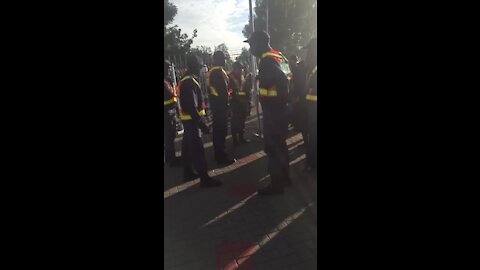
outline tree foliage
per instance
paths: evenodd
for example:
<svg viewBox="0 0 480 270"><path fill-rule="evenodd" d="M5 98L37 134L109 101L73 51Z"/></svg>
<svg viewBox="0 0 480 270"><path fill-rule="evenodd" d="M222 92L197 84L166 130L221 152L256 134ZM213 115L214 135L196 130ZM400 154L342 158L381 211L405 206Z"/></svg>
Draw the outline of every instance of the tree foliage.
<svg viewBox="0 0 480 270"><path fill-rule="evenodd" d="M177 13L177 7L173 4L168 1L169 0L164 0L164 27L172 22Z"/></svg>
<svg viewBox="0 0 480 270"><path fill-rule="evenodd" d="M203 63L209 66L212 65L213 60L212 57L213 53L210 47L204 46L197 46L196 48L192 48L189 53L197 56L203 60Z"/></svg>
<svg viewBox="0 0 480 270"><path fill-rule="evenodd" d="M251 59L251 55L248 49L244 47L243 47L240 55L237 57L236 61L238 61L242 63L243 65L247 65L250 66Z"/></svg>
<svg viewBox="0 0 480 270"><path fill-rule="evenodd" d="M232 66L233 62L228 51L228 47L223 43L222 43L217 46L216 45L214 51L222 51L225 55L226 62L226 66L227 70L230 70Z"/></svg>
<svg viewBox="0 0 480 270"><path fill-rule="evenodd" d="M187 53L190 49L193 42L193 38L197 37L197 30L195 29L193 33L192 38L189 38L187 34L181 32L181 29L177 25L171 26L173 27L168 27L164 36L164 53L166 56L173 55L182 55Z"/></svg>
<svg viewBox="0 0 480 270"><path fill-rule="evenodd" d="M299 53L299 47L305 45L309 40L317 35L317 0L256 0L254 22L255 30L266 30L266 19L267 1L268 3L268 32L271 38L270 44L274 49L279 50L289 55ZM243 32L246 38L251 34L251 28L250 23L244 26Z"/></svg>
<svg viewBox="0 0 480 270"><path fill-rule="evenodd" d="M164 0L164 56L182 55L186 54L190 49L194 39L197 35L197 30L195 29L193 33L191 39L187 34L183 33L181 29L177 25L169 26L169 24L173 22L175 17L177 13L177 7L168 0Z"/></svg>

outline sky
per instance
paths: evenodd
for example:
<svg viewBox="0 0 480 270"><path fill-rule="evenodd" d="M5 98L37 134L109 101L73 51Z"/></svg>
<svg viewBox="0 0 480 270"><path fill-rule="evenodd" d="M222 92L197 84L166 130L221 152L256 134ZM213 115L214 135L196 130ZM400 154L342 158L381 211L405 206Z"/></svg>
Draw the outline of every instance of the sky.
<svg viewBox="0 0 480 270"><path fill-rule="evenodd" d="M182 33L186 33L191 37L194 29L198 29L197 36L193 41L192 48L203 45L209 47L213 50L215 46L225 43L229 49L229 53L233 56L240 54L241 48L244 47L248 48L248 44L242 42L245 38L242 33L244 26L248 23L249 17L249 0L170 0L170 2L177 6L178 11L173 21L172 25L177 25L182 29ZM255 1L252 1L253 6Z"/></svg>

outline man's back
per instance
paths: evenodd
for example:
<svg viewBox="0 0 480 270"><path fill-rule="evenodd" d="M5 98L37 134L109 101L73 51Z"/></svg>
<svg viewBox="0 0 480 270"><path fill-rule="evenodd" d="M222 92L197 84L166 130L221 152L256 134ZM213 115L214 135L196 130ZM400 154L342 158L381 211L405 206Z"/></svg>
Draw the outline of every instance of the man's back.
<svg viewBox="0 0 480 270"><path fill-rule="evenodd" d="M297 66L293 74L293 81L294 79L293 86L293 91L292 96L300 98L304 98L306 94L307 71L307 69L304 62L300 62Z"/></svg>
<svg viewBox="0 0 480 270"><path fill-rule="evenodd" d="M189 75L184 77L181 82L180 87L180 105L182 110L181 114L185 113L193 116L197 114L197 112L202 110L204 106L203 101L203 97L202 93L198 84L198 79L193 76ZM182 117L184 119L186 118Z"/></svg>
<svg viewBox="0 0 480 270"><path fill-rule="evenodd" d="M280 66L279 60L275 57L265 56L260 60L259 69L259 77L260 99L261 104L262 102L262 107L267 108L281 108L285 107L288 101L288 79L286 75L282 70Z"/></svg>
<svg viewBox="0 0 480 270"><path fill-rule="evenodd" d="M226 73L222 67L218 66L213 68L212 68L208 75L208 85L210 96L209 100L212 108L212 110L219 111L226 111L228 108L228 92L227 88L228 84L228 78Z"/></svg>

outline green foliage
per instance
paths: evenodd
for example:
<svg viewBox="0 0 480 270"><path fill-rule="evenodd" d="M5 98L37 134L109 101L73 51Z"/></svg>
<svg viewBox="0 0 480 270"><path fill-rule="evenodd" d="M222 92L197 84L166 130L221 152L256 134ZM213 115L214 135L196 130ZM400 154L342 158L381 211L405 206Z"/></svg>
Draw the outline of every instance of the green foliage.
<svg viewBox="0 0 480 270"><path fill-rule="evenodd" d="M173 22L174 18L177 13L177 7L171 3L167 0L164 0L164 54L166 57L176 55L185 55L190 49L194 38L197 37L197 30L195 29L193 33L191 39L187 34L183 33L177 25L169 26L170 23Z"/></svg>
<svg viewBox="0 0 480 270"><path fill-rule="evenodd" d="M177 7L173 4L168 1L169 0L164 0L164 28L173 21L173 20L177 13Z"/></svg>
<svg viewBox="0 0 480 270"><path fill-rule="evenodd" d="M250 66L251 59L251 55L248 49L244 47L243 46L240 56L237 57L236 61L240 61L243 65L247 65Z"/></svg>
<svg viewBox="0 0 480 270"><path fill-rule="evenodd" d="M214 51L222 51L225 55L226 59L230 59L230 55L228 51L228 47L223 43L221 44L217 46L216 45Z"/></svg>
<svg viewBox="0 0 480 270"><path fill-rule="evenodd" d="M201 58L202 59L204 64L208 65L212 65L213 60L212 57L213 53L210 47L202 46L197 46L196 48L192 48L189 53L197 56Z"/></svg>
<svg viewBox="0 0 480 270"><path fill-rule="evenodd" d="M233 61L232 60L228 51L228 47L223 43L217 46L216 45L214 51L221 51L225 54L226 62L226 69L229 70L232 68Z"/></svg>
<svg viewBox="0 0 480 270"><path fill-rule="evenodd" d="M164 36L164 53L166 56L173 55L185 54L189 51L194 38L197 36L197 30L195 29L191 39L187 34L181 32L181 29L177 25L167 28L166 33Z"/></svg>
<svg viewBox="0 0 480 270"><path fill-rule="evenodd" d="M292 54L300 54L299 47L306 45L309 40L317 35L317 0L269 0L268 3L269 10L268 15L268 32L271 38L271 45L273 49L279 50L288 56ZM266 14L267 0L256 0L255 15L254 20L255 30L266 30ZM242 31L246 38L251 34L251 25L247 24Z"/></svg>

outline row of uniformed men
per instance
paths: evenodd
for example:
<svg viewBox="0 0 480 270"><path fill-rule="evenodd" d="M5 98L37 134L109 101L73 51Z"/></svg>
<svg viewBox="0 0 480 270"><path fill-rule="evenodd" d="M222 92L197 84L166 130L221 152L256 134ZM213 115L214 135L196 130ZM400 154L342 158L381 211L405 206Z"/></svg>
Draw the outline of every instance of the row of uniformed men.
<svg viewBox="0 0 480 270"><path fill-rule="evenodd" d="M206 126L204 117L206 113L205 98L202 93L199 77L201 66L199 59L191 55L187 60L188 68L186 74L180 81L178 87L179 96L178 97L174 87L168 77L169 61L164 61L164 130L165 160L171 165L181 165L180 159L175 156L174 144L177 107L185 131L182 146L182 156L184 168L184 180L189 180L200 177L204 187L206 182L220 184L205 176L206 163L196 158L204 155L203 147L198 146L201 142L199 130L207 134L211 132ZM227 156L225 144L228 127L228 119L231 114L231 131L234 145L238 146L250 142L245 137L245 121L251 110L251 74L244 74L244 67L238 62L234 63L232 72L228 74L225 70L225 56L223 52L217 50L214 54L214 67L208 71L207 80L207 86L209 94L210 108L213 119L213 143L216 161L222 165L229 165L235 162ZM193 168L200 174L194 173Z"/></svg>
<svg viewBox="0 0 480 270"><path fill-rule="evenodd" d="M268 169L272 182L266 187L258 190L259 195L283 194L283 188L292 184L290 179L288 150L286 142L289 122L288 107L289 100L288 79L285 67L288 71L288 61L281 52L274 50L270 47L268 34L262 31L255 31L246 42L250 44L250 52L255 56L260 58L258 79L259 87L259 98L262 106L265 149L268 159ZM205 187L220 186L221 182L208 176L208 170L200 131L209 135L209 128L205 122L205 105L198 78L201 67L199 59L190 55L187 59L187 72L179 86L180 117L183 123L185 132L183 136L182 153L185 169L185 180L200 177L200 186ZM210 95L210 104L213 116L213 140L215 151L215 159L221 164L232 164L225 152L225 139L227 134L228 90L229 85L235 86L235 79L233 84L229 83L228 76L224 70L225 60L223 53L217 51L214 55L215 67L209 71L208 84ZM316 169L317 141L316 121L317 101L316 37L307 45L307 66L309 70L306 86L307 91L305 97L309 119L307 136L304 140L308 143L307 158L307 167ZM232 134L236 143L244 141L242 127L234 129L232 124ZM232 94L239 97L243 96L242 89L248 89L239 87L234 89ZM172 97L170 100L166 100L164 106L176 99ZM198 176L193 173L192 166L198 172ZM241 116L243 126L246 117ZM246 92L250 93L251 85ZM232 105L233 117L235 113Z"/></svg>

